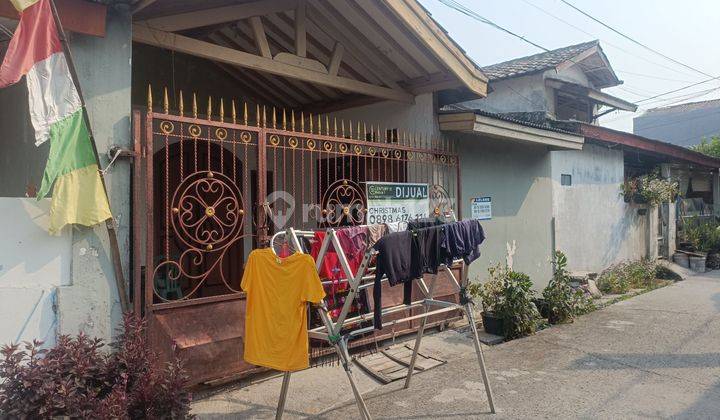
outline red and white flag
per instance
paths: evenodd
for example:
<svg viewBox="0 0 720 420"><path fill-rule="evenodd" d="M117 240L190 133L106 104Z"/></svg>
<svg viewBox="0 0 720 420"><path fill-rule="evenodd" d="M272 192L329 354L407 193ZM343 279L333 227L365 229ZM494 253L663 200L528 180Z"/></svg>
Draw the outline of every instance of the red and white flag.
<svg viewBox="0 0 720 420"><path fill-rule="evenodd" d="M98 164L86 123L83 106L69 68L54 18L50 0L10 0L20 13L20 22L9 45L0 69L0 88L16 83L25 75L28 89L30 118L35 130L36 146L50 140L49 157L37 199L44 197L53 188L49 231L55 235L67 224L79 224L91 226L112 217L107 197L98 169Z"/></svg>
<svg viewBox="0 0 720 420"><path fill-rule="evenodd" d="M21 20L11 41L0 70L0 88L17 83L25 74L29 93L30 115L35 132L36 146L48 140L51 126L81 109L81 102L70 73L62 47L50 5L48 0L10 0L21 13Z"/></svg>

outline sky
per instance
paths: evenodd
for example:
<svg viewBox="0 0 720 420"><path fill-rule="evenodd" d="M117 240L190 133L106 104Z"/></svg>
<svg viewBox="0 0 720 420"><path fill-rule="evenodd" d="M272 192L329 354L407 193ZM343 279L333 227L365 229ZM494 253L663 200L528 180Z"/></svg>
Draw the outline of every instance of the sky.
<svg viewBox="0 0 720 420"><path fill-rule="evenodd" d="M483 17L547 49L554 49L591 40L598 39L611 65L624 84L602 91L632 102L637 102L652 96L708 79L708 76L684 67L639 46L584 16L559 0L455 0ZM669 57L712 76L720 76L720 0L567 0L572 4L628 36ZM542 50L508 34L471 18L443 4L438 0L420 0L433 16L466 51L475 62L483 66L537 53ZM636 113L621 111L613 112L600 119L600 124L615 129L632 132L632 119L647 109L681 103L720 98L720 79L675 93L638 103L640 107Z"/></svg>

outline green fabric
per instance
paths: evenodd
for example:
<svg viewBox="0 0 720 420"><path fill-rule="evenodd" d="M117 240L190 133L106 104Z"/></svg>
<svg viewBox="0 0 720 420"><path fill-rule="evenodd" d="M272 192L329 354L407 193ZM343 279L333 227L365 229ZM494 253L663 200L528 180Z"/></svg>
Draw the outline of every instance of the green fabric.
<svg viewBox="0 0 720 420"><path fill-rule="evenodd" d="M57 177L61 176L75 170L97 163L90 141L89 133L85 122L82 108L50 127L50 151L38 196L38 200L46 196Z"/></svg>

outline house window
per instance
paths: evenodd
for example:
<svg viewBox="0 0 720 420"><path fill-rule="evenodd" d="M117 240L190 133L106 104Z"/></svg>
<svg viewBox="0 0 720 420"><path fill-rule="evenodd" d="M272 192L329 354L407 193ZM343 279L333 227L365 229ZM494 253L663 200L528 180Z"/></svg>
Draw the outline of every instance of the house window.
<svg viewBox="0 0 720 420"><path fill-rule="evenodd" d="M589 101L585 98L576 97L562 92L556 91L555 115L558 120L572 120L586 122L590 123L592 118L592 106Z"/></svg>
<svg viewBox="0 0 720 420"><path fill-rule="evenodd" d="M572 184L572 175L570 174L561 174L561 185L564 186L571 186Z"/></svg>

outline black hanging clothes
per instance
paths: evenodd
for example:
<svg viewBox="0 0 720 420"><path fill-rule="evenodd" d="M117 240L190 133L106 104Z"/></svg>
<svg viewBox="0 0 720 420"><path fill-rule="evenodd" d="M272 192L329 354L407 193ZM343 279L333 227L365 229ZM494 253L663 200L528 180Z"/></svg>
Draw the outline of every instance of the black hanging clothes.
<svg viewBox="0 0 720 420"><path fill-rule="evenodd" d="M466 220L445 225L445 231L441 247L442 246L445 258L445 263L449 265L456 259L462 258L466 264L470 264L480 256L480 246L485 238L484 232L479 222L478 220Z"/></svg>
<svg viewBox="0 0 720 420"><path fill-rule="evenodd" d="M407 305L411 303L412 280L421 275L420 266L417 261L413 264L413 254L411 250L413 246L413 240L411 231L404 231L389 234L381 238L374 246L378 253L376 263L376 276L373 288L374 318L375 329L382 329L382 319L381 315L382 307L382 285L381 280L383 276L387 276L389 284L393 286L403 282L403 302Z"/></svg>

